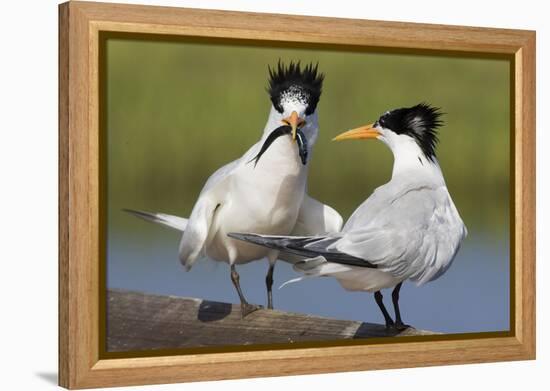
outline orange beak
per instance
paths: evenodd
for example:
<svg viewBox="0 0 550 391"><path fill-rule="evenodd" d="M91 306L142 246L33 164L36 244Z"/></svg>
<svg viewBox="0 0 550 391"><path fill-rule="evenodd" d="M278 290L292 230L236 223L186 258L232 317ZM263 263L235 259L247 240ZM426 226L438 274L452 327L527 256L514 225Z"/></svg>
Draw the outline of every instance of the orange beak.
<svg viewBox="0 0 550 391"><path fill-rule="evenodd" d="M375 139L382 134L378 130L373 127L373 124L362 126L342 133L335 137L332 141L339 141L349 139Z"/></svg>
<svg viewBox="0 0 550 391"><path fill-rule="evenodd" d="M289 117L285 118L282 120L283 124L290 126L291 126L292 130L292 136L293 140L296 140L296 133L297 129L301 127L305 124L305 120L299 117L296 111L293 111Z"/></svg>

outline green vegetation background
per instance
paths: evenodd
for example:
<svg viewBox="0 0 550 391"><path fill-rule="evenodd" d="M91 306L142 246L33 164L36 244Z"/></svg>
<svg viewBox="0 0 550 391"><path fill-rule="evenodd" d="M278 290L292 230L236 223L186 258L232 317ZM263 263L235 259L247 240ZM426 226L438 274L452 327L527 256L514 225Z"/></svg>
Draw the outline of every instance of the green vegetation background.
<svg viewBox="0 0 550 391"><path fill-rule="evenodd" d="M279 59L317 62L326 76L322 98L318 107L321 132L310 163L309 193L334 207L346 218L377 187L391 178L392 154L381 142L372 141L330 142L333 137L344 130L374 121L384 111L425 101L442 108L446 125L441 129L438 157L454 200L470 231L501 235L509 230L509 62L502 60L283 48L110 39L107 43L107 133L108 207L110 228L120 233L139 230L143 226L119 211L126 207L188 216L202 186L210 174L222 165L237 158L259 139L271 105L266 90L268 65L275 65Z"/></svg>

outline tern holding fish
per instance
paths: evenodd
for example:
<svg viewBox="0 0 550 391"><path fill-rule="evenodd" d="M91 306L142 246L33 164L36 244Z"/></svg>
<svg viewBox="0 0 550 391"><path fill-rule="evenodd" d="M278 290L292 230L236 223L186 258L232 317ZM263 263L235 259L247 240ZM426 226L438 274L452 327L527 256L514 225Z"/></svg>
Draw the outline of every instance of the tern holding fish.
<svg viewBox="0 0 550 391"><path fill-rule="evenodd" d="M308 160L319 133L317 109L324 77L313 64L302 67L299 62L285 66L279 62L276 68L269 70L270 77L268 90L272 104L268 119L259 142L255 144L240 158L218 169L206 182L188 219L164 214L127 210L138 217L171 227L183 232L179 248L179 259L188 271L199 258L204 256L230 265L230 276L240 300L243 317L258 308L246 300L241 288L236 265L267 258L269 263L266 279L269 308L273 308L272 290L274 266L279 254L278 250L258 246L231 238L227 234L231 232L254 232L271 235L315 235L340 231L343 218L334 210L307 195Z"/></svg>

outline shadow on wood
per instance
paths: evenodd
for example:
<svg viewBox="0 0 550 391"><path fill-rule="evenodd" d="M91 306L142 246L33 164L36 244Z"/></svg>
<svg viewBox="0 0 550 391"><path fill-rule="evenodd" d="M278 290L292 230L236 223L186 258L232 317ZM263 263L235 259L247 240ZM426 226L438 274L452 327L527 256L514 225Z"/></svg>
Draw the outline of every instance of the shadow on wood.
<svg viewBox="0 0 550 391"><path fill-rule="evenodd" d="M201 301L198 309L197 320L203 322L207 322L218 321L223 319L230 315L232 311L232 305L227 303L223 303L203 300Z"/></svg>
<svg viewBox="0 0 550 391"><path fill-rule="evenodd" d="M432 332L419 330L410 328L400 333L388 332L384 325L332 319L310 315L263 309L253 312L242 320L239 305L216 302L192 298L153 295L145 293L116 290L109 290L107 296L107 351L114 352L213 346L221 346L282 343L291 343L301 341L323 341L344 339L437 334Z"/></svg>

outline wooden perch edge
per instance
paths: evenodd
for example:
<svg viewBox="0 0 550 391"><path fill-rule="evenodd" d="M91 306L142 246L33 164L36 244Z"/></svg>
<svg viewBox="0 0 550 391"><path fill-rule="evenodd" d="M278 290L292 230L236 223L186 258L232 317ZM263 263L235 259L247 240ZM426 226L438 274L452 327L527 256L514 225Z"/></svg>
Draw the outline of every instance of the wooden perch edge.
<svg viewBox="0 0 550 391"><path fill-rule="evenodd" d="M239 305L183 297L165 296L119 290L107 290L107 352L118 352L157 349L167 349L197 347L283 343L397 336L430 335L438 333L410 328L398 334L387 331L384 325L332 319L304 314L290 313L277 310L257 310L241 320Z"/></svg>

